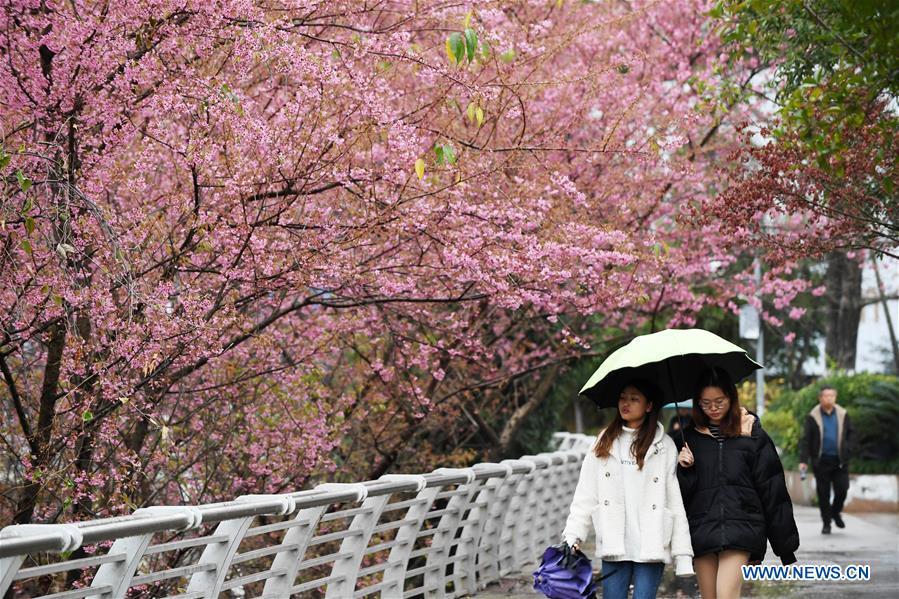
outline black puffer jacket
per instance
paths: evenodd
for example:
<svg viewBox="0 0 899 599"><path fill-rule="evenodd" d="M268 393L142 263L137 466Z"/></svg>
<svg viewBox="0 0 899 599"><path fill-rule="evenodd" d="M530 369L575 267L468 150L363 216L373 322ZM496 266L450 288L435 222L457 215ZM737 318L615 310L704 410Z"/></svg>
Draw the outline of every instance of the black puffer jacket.
<svg viewBox="0 0 899 599"><path fill-rule="evenodd" d="M678 467L678 477L689 522L694 554L698 556L728 549L737 549L750 552L750 561L761 561L764 557L769 539L774 551L786 565L795 562L794 554L799 545L799 537L781 463L771 440L761 427L755 415L748 413L743 416L743 432L741 436L718 441L704 428L698 430L694 423L685 428L684 435L694 457L694 465L689 468ZM675 439L679 449L684 444L679 434Z"/></svg>

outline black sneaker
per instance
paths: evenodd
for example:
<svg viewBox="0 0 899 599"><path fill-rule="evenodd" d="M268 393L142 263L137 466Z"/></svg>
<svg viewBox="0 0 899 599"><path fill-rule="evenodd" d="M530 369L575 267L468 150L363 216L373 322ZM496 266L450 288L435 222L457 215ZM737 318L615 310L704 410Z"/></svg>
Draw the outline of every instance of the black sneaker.
<svg viewBox="0 0 899 599"><path fill-rule="evenodd" d="M833 517L833 523L839 528L845 528L845 524L840 514L833 514L832 519Z"/></svg>
<svg viewBox="0 0 899 599"><path fill-rule="evenodd" d="M831 534L831 526L829 523L825 523L822 529L822 534Z"/></svg>

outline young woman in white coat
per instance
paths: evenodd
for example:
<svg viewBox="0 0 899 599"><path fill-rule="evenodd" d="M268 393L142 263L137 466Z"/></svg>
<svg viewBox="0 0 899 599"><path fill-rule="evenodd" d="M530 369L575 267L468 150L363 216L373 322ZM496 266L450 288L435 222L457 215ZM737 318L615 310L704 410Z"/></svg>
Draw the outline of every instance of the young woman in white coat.
<svg viewBox="0 0 899 599"><path fill-rule="evenodd" d="M678 576L693 575L692 560L693 553L688 524L676 475L677 449L657 418L662 405L662 392L650 381L633 380L620 391L616 418L600 435L591 452L586 455L563 534L564 541L574 548L585 540L592 524L596 538L596 557L602 560L602 599L626 599L630 584L634 585L634 599L655 599L665 565L674 559Z"/></svg>

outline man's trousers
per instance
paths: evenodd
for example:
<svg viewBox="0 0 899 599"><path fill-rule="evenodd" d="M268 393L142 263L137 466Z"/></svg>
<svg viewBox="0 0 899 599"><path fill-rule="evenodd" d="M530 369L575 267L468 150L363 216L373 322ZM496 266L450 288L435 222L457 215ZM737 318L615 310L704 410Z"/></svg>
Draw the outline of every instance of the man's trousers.
<svg viewBox="0 0 899 599"><path fill-rule="evenodd" d="M814 465L814 469L819 507L822 519L825 524L830 524L833 514L839 515L842 511L849 486L849 479L848 466L840 467L839 459L834 456L822 456L820 460ZM831 489L833 489L833 498L831 501Z"/></svg>

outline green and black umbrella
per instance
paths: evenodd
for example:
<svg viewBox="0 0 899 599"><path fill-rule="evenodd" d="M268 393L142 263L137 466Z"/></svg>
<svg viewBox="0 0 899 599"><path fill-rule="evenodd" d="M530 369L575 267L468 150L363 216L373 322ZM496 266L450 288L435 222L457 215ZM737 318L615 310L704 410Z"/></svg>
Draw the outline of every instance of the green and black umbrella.
<svg viewBox="0 0 899 599"><path fill-rule="evenodd" d="M762 366L750 358L742 348L708 331L700 329L669 329L655 333L639 336L609 355L583 387L579 393L591 399L601 408L617 406L619 393L623 386L633 379L647 379L657 384L663 391L666 404L681 402L692 398L695 381L704 370L714 367L724 369L735 383L747 377Z"/></svg>

